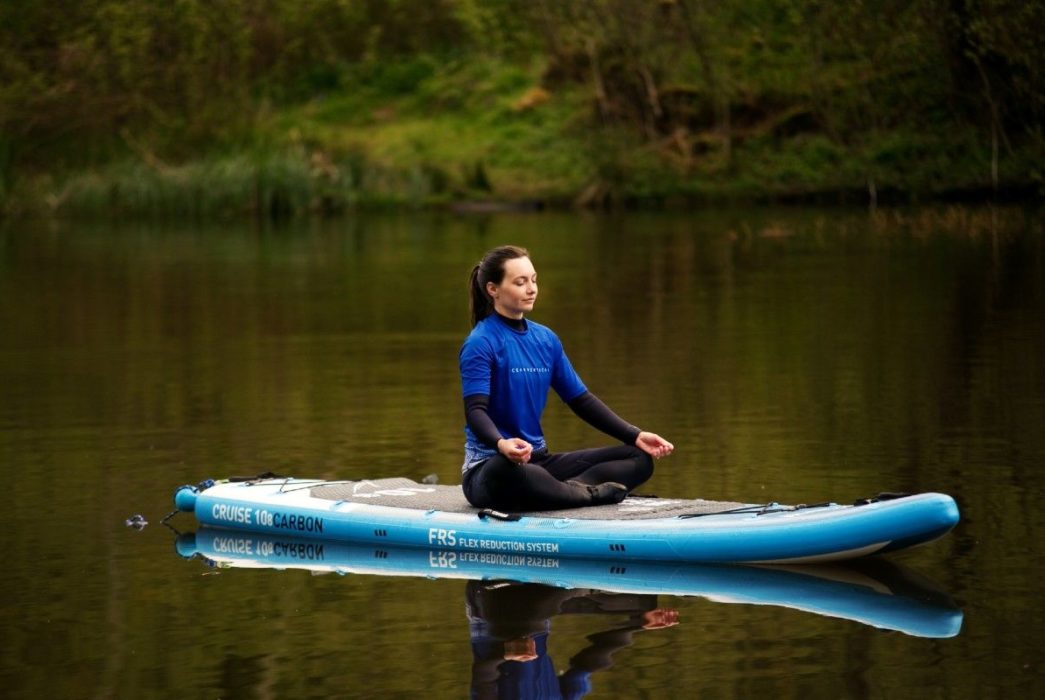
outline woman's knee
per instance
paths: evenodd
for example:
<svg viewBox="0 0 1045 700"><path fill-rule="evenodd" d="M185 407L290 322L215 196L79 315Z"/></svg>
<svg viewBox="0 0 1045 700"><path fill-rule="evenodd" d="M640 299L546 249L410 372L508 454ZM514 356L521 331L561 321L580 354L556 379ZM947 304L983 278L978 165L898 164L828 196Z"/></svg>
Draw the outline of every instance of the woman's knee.
<svg viewBox="0 0 1045 700"><path fill-rule="evenodd" d="M511 482L514 475L513 464L502 455L497 455L473 467L474 472L466 477L463 492L470 504L476 507L491 507L502 498L505 491L513 488Z"/></svg>
<svg viewBox="0 0 1045 700"><path fill-rule="evenodd" d="M654 459L647 453L638 448L634 448L637 453L635 456L636 470L636 476L639 483L643 483L652 477L654 470Z"/></svg>
<svg viewBox="0 0 1045 700"><path fill-rule="evenodd" d="M485 477L504 478L505 475L511 475L512 467L516 465L502 455L498 454L488 459L482 463L481 467L483 471L482 474Z"/></svg>

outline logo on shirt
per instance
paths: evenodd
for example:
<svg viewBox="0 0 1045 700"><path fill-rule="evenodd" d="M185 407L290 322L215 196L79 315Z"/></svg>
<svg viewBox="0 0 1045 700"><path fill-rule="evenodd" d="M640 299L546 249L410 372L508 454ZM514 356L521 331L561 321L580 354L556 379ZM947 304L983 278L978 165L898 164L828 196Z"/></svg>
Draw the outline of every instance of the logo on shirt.
<svg viewBox="0 0 1045 700"><path fill-rule="evenodd" d="M546 367L514 367L509 370L513 373L546 373L550 372L550 369Z"/></svg>

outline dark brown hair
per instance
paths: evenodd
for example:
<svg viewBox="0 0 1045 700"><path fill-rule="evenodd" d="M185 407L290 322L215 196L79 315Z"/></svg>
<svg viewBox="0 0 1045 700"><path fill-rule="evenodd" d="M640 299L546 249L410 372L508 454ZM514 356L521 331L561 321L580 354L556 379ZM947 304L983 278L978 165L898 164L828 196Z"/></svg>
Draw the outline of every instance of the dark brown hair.
<svg viewBox="0 0 1045 700"><path fill-rule="evenodd" d="M487 283L500 284L503 280L505 272L505 263L509 260L524 257L530 257L528 251L522 247L510 245L505 245L487 251L480 262L474 266L471 272L469 282L469 292L471 323L473 327L493 312L493 302L486 290Z"/></svg>

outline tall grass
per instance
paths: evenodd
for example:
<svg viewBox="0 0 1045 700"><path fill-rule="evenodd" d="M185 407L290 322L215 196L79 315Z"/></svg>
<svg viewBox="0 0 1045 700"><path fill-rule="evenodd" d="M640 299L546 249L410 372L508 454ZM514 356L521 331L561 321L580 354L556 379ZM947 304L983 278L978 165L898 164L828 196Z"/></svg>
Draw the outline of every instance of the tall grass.
<svg viewBox="0 0 1045 700"><path fill-rule="evenodd" d="M307 208L311 196L312 184L307 162L293 154L280 153L255 156L238 155L166 167L149 166L139 161L122 161L104 168L72 176L61 185L52 201L53 208L59 213L83 215L122 214L150 216L229 217L252 213L265 216L284 216Z"/></svg>
<svg viewBox="0 0 1045 700"><path fill-rule="evenodd" d="M438 167L420 165L399 171L379 166L356 153L335 160L320 151L309 153L299 147L278 150L214 157L177 166L156 167L137 160L122 161L101 169L76 174L61 182L47 198L51 211L61 215L97 216L120 215L169 218L182 217L209 219L256 217L270 220L310 214L330 215L355 207L424 206L446 194L448 175Z"/></svg>

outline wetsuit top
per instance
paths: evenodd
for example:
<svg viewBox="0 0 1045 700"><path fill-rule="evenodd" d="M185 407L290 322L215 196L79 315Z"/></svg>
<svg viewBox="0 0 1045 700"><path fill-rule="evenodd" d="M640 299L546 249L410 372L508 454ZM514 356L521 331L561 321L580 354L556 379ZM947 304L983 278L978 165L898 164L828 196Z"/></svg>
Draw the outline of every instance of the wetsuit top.
<svg viewBox="0 0 1045 700"><path fill-rule="evenodd" d="M530 443L536 452L546 447L540 419L547 401L548 389L553 389L566 403L588 391L566 356L560 340L552 330L535 322L523 320L518 324L495 313L478 322L464 343L459 357L463 397L482 395L489 397L487 412L503 438L519 437ZM496 444L489 446L466 424L465 469L497 454Z"/></svg>
<svg viewBox="0 0 1045 700"><path fill-rule="evenodd" d="M578 594L574 591L531 584L500 584L483 581L469 581L466 590L466 612L469 622L473 660L472 698L492 697L491 690L496 690L495 697L507 700L538 698L545 700L577 700L591 691L590 672L571 668L561 676L557 675L547 648L552 616L557 615L562 602ZM536 659L525 661L504 661L505 641L522 638L533 639Z"/></svg>
<svg viewBox="0 0 1045 700"><path fill-rule="evenodd" d="M611 666L614 653L634 643L632 637L645 623L643 614L658 607L656 595L603 593L581 589L563 589L534 584L520 584L491 581L469 581L466 587L466 613L469 622L473 659L472 697L490 697L489 690L496 688L498 698L561 698L565 700L577 700L592 691L591 674ZM568 670L557 676L548 653L548 638L553 617L562 614L629 614L629 624L586 636L591 644L570 659ZM527 662L503 660L506 640L532 638L537 659Z"/></svg>
<svg viewBox="0 0 1045 700"><path fill-rule="evenodd" d="M571 668L560 677L556 672L553 660L548 654L548 633L542 633L532 637L537 658L529 661L503 660L504 642L498 639L473 637L472 642L474 665L494 663L497 675L491 679L473 679L470 697L476 699L482 697L496 697L501 700L578 700L591 691L590 673ZM495 689L496 694L490 693Z"/></svg>

